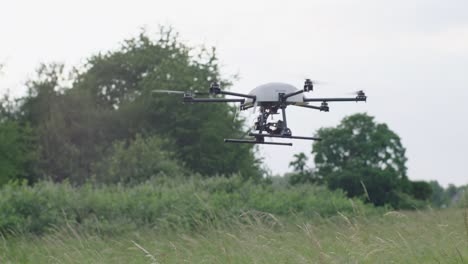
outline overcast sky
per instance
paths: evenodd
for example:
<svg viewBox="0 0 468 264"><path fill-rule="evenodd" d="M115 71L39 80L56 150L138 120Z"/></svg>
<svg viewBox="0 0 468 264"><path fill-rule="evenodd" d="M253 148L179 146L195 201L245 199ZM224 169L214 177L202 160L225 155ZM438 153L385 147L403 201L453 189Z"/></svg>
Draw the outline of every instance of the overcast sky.
<svg viewBox="0 0 468 264"><path fill-rule="evenodd" d="M330 112L326 113L305 109L288 109L289 125L294 135L311 136L319 127L336 125L344 116L358 112L366 112L375 117L378 122L384 122L401 137L407 150L409 174L410 179L438 180L441 184L468 184L468 174L466 169L468 142L468 0L402 0L384 1L370 0L340 1L334 0L312 1L206 1L150 1L136 0L90 1L15 0L3 2L0 9L0 63L4 64L0 78L0 93L10 89L13 94L20 95L24 92L24 82L33 75L40 62L62 62L72 66L82 65L91 54L117 48L123 40L137 34L142 26L150 32L156 31L159 24L172 25L181 35L182 40L191 45L216 46L225 75L239 74L240 78L233 87L232 91L247 92L261 84L274 81L286 82L300 87L306 77L326 82L308 96L342 96L351 91L364 89L368 96L368 103L330 103ZM293 154L300 152L311 153L311 144L307 141L294 141L294 147L260 146L261 155L274 174L287 172Z"/></svg>

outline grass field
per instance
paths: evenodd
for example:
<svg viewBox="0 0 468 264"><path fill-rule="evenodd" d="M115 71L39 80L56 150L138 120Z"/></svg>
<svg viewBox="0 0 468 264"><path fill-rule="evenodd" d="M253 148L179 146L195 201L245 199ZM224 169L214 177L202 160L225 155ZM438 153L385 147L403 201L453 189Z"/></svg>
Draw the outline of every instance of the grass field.
<svg viewBox="0 0 468 264"><path fill-rule="evenodd" d="M237 222L222 226L208 224L196 231L168 231L151 229L143 227L131 232L127 231L114 234L84 231L70 225L58 228L44 235L22 234L17 233L3 238L0 242L0 263L468 263L468 222L466 210L447 209L406 212L388 212L382 215L351 218L339 214L335 217L307 219L296 218L278 219L270 214L258 212L250 212L240 216Z"/></svg>

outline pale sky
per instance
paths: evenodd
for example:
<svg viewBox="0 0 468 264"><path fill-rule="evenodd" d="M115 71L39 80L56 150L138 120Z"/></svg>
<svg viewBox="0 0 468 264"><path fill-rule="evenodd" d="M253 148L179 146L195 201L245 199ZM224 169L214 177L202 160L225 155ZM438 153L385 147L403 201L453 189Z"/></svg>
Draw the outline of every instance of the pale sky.
<svg viewBox="0 0 468 264"><path fill-rule="evenodd" d="M0 93L10 89L15 96L24 93L24 84L41 62L63 62L70 66L80 66L91 54L117 48L123 40L136 35L141 27L146 27L149 32L156 31L159 25L171 25L180 33L182 40L190 45L216 46L224 74L229 75L238 73L241 77L230 90L245 93L259 85L272 81L287 82L300 88L305 77L325 82L307 96L345 96L347 92L365 89L369 103L330 103L330 113L324 113L313 110L288 108L288 123L294 135L309 136L322 126L335 126L344 116L358 112L366 112L375 117L378 122L384 122L401 137L407 152L410 179L437 180L445 186L449 183L468 184L468 174L466 169L468 142L468 0L404 0L382 1L375 0L271 1L220 1L210 0L188 1L152 1L138 0L90 1L17 0L2 2L0 10L0 63L5 64L0 77ZM295 140L294 147L260 146L260 154L275 175L289 171L288 165L294 153L311 151L311 142Z"/></svg>

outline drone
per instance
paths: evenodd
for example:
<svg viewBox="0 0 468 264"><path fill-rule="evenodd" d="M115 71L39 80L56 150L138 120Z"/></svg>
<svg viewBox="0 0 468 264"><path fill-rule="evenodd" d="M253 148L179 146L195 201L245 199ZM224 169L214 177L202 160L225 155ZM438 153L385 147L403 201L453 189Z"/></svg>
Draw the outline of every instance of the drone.
<svg viewBox="0 0 468 264"><path fill-rule="evenodd" d="M247 94L238 93L222 90L218 82L213 82L209 89L209 94L213 96L212 98L196 98L196 94L203 94L196 91L153 90L153 92L159 93L178 94L183 94L183 103L240 103L239 110L255 109L259 106L260 112L254 124L253 129L255 133L249 133L250 139L224 139L224 143L238 143L275 145L292 146L292 143L280 142L269 142L265 141L265 137L274 138L312 140L321 140L320 138L299 136L293 136L291 129L287 126L286 109L289 105L318 110L325 112L329 111L328 102L355 102L366 101L367 97L362 90L355 93L356 97L344 98L308 98L303 96L303 93L313 91L314 83L311 79L306 79L304 83L303 89L299 89L292 85L285 83L274 82L261 85L255 88ZM268 122L269 117L278 114L281 110L282 119L275 122ZM229 98L219 97L219 95L230 95L238 98ZM313 102L322 104L319 106L308 104Z"/></svg>

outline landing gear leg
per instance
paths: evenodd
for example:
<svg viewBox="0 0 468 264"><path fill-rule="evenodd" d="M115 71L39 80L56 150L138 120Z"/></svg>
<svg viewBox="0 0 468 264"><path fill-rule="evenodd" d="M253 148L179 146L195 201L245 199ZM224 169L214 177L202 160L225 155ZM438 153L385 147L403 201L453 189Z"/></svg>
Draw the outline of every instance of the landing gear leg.
<svg viewBox="0 0 468 264"><path fill-rule="evenodd" d="M291 136L291 131L287 126L286 114L285 109L287 107L283 106L281 108L283 120L283 126L282 130L281 135L286 136Z"/></svg>

